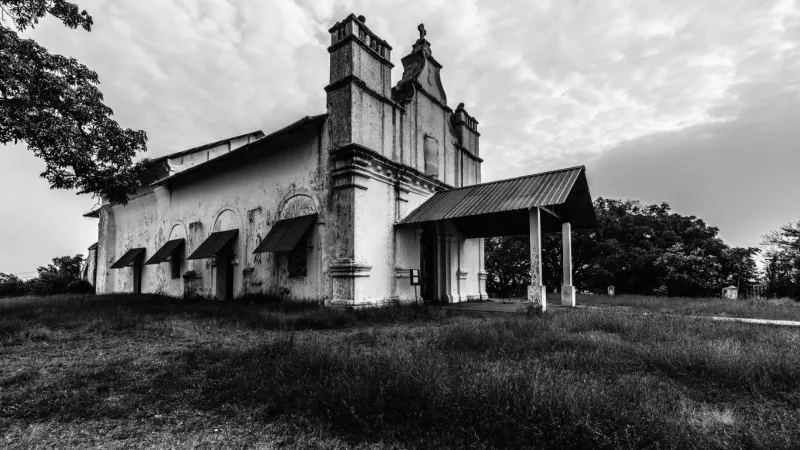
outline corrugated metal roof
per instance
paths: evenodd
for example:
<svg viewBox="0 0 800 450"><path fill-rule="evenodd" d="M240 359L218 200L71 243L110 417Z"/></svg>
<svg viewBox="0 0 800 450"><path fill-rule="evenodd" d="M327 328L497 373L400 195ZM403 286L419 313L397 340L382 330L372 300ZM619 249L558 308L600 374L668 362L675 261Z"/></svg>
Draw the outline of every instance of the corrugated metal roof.
<svg viewBox="0 0 800 450"><path fill-rule="evenodd" d="M280 220L275 223L268 234L256 248L253 253L275 252L282 251L292 251L305 234L309 228L317 219L317 214L310 214L312 215L301 216L293 218Z"/></svg>
<svg viewBox="0 0 800 450"><path fill-rule="evenodd" d="M170 159L181 157L223 144L227 142L242 138L248 136L254 135L260 138L265 135L260 129L255 131L235 136L205 144L188 149L179 151L149 160L150 163L155 163Z"/></svg>
<svg viewBox="0 0 800 450"><path fill-rule="evenodd" d="M146 248L132 248L126 252L123 256L110 266L110 268L117 269L124 268L128 266L135 261L139 259L143 259L145 254Z"/></svg>
<svg viewBox="0 0 800 450"><path fill-rule="evenodd" d="M99 217L99 213L102 207L95 209L84 214L83 213L83 217L93 218L97 218Z"/></svg>
<svg viewBox="0 0 800 450"><path fill-rule="evenodd" d="M237 236L239 230L235 229L212 233L186 260L211 258L215 256L230 242Z"/></svg>
<svg viewBox="0 0 800 450"><path fill-rule="evenodd" d="M158 264L165 261L180 247L184 245L185 239L174 239L166 242L151 258L145 262L146 265L153 264Z"/></svg>
<svg viewBox="0 0 800 450"><path fill-rule="evenodd" d="M434 195L399 222L405 224L489 214L493 213L528 209L539 206L558 205L566 202L572 188L585 168L580 166L565 169L475 185L439 192Z"/></svg>
<svg viewBox="0 0 800 450"><path fill-rule="evenodd" d="M157 181L150 185L155 186L166 184L191 173L206 169L216 163L229 159L235 155L239 155L246 151L254 149L267 143L273 139L296 131L309 124L321 121L327 116L327 112L313 116L307 116L287 126L261 138L213 158L205 162L198 164Z"/></svg>

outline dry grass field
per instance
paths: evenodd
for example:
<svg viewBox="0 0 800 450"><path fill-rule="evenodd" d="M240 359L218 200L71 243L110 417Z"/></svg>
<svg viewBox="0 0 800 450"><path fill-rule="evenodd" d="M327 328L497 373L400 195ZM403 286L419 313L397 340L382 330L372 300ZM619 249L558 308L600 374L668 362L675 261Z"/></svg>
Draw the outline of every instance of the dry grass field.
<svg viewBox="0 0 800 450"><path fill-rule="evenodd" d="M158 296L119 296L0 299L0 446L11 448L442 448L544 447L555 448L796 448L800 438L800 329L686 319L678 315L641 315L609 310L560 310L538 316L447 317L434 307L401 307L351 311L296 305L201 302L189 303Z"/></svg>
<svg viewBox="0 0 800 450"><path fill-rule="evenodd" d="M800 302L788 298L778 299L763 299L733 300L718 298L701 298L659 297L632 295L609 296L605 295L578 295L577 303L581 305L623 307L631 310L689 315L751 318L781 320L800 321ZM556 296L552 298L548 297L548 301L560 302L560 298Z"/></svg>

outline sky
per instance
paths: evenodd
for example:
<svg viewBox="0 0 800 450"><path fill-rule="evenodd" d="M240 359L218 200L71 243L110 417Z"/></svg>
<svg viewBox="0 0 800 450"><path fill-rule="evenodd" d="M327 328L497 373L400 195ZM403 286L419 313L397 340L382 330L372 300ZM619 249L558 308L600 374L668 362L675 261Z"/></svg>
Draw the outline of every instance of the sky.
<svg viewBox="0 0 800 450"><path fill-rule="evenodd" d="M462 102L480 124L484 182L577 165L586 165L592 197L636 199L648 204L669 203L676 213L696 216L719 228L721 237L731 246L757 246L763 234L800 216L800 0L619 0L483 1L319 1L149 0L125 1L73 0L94 17L93 31L73 30L50 18L24 33L52 52L73 57L98 73L106 102L122 127L146 130L150 158L259 129L269 133L303 116L325 112L325 90L329 74L328 28L351 13L366 16L368 27L393 47L393 84L401 78L401 60L418 37L417 24L424 23L434 56L443 66L442 80L451 108ZM29 275L56 256L80 253L97 240L97 220L81 217L98 202L89 196L51 189L39 175L45 167L21 143L0 149L0 271Z"/></svg>

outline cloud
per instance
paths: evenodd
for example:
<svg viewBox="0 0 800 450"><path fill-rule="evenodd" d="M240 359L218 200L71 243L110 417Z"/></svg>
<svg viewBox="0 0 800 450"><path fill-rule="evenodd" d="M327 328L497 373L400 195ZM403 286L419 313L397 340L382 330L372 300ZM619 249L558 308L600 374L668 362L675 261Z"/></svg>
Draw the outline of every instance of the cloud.
<svg viewBox="0 0 800 450"><path fill-rule="evenodd" d="M595 173L596 193L601 192L605 195L638 198L652 202L668 201L686 213L703 217L712 224L722 225L722 235L736 245L757 245L761 234L784 223L798 219L798 202L800 190L797 180L800 164L800 129L797 125L800 121L800 45L782 47L782 51L764 50L748 56L761 62L759 70L748 71L747 79L730 86L724 108L738 113L734 119L695 125L684 129L652 134L618 144L590 163L588 168ZM792 33L798 22L791 18L783 22Z"/></svg>
<svg viewBox="0 0 800 450"><path fill-rule="evenodd" d="M416 25L424 21L435 58L444 65L442 77L451 107L463 101L480 122L484 181L588 162L594 194L669 201L689 213L708 216L736 240L753 242L749 236L789 220L772 206L759 217L724 215L744 198L755 203L797 193L770 174L788 176L795 133L800 31L800 2L791 0L541 1L514 0L505 2L432 0L413 4L397 0L375 3L364 0L271 2L240 2L225 0L144 0L140 2L77 1L96 18L92 33L68 29L51 19L27 34L55 53L73 56L99 73L105 98L121 125L149 132L148 156L157 156L259 128L268 133L303 116L325 111L325 86L328 82L328 27L352 12L365 15L369 26L393 46L395 83L403 72L400 61L417 38ZM25 211L30 217L6 220L4 229L8 235L32 237L29 227L59 217L59 232L51 231L38 249L18 258L0 256L0 271L39 265L66 251L56 242L69 242L74 254L92 243L95 223L79 216L92 207L92 200L50 190L38 176L37 162L18 145L4 149L4 167L19 168L20 177L0 177L0 190L26 192L25 197L4 201L4 211ZM755 182L740 181L729 189L717 189L722 171Z"/></svg>

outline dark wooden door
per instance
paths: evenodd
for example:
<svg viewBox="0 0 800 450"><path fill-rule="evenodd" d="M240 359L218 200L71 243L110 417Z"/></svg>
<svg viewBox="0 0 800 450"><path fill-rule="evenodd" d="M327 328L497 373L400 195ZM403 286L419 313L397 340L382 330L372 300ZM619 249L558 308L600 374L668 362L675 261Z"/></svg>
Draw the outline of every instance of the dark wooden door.
<svg viewBox="0 0 800 450"><path fill-rule="evenodd" d="M141 294L142 278L142 267L143 267L141 262L136 262L133 266L133 293L137 294Z"/></svg>
<svg viewBox="0 0 800 450"><path fill-rule="evenodd" d="M437 299L436 290L436 275L437 271L436 264L436 245L437 243L435 229L433 226L426 226L423 230L421 238L420 257L420 268L421 296L424 301L434 301Z"/></svg>
<svg viewBox="0 0 800 450"><path fill-rule="evenodd" d="M218 300L229 301L233 299L233 277L234 271L232 262L233 256L233 252L229 248L223 250L216 255L216 269L217 273L216 280L216 296Z"/></svg>

